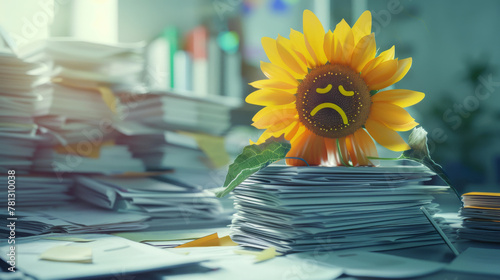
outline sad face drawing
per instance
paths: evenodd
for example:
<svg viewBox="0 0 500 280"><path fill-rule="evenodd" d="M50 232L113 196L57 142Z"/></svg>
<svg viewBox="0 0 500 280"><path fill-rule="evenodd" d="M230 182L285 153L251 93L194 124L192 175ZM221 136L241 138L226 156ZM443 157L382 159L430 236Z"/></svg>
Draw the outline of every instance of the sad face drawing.
<svg viewBox="0 0 500 280"><path fill-rule="evenodd" d="M370 91L361 77L349 67L337 64L332 66L328 64L312 70L299 85L297 91L297 100L296 104L299 118L306 126L310 130L315 133L324 137L334 138L343 137L352 133L361 127L369 116L371 102Z"/></svg>

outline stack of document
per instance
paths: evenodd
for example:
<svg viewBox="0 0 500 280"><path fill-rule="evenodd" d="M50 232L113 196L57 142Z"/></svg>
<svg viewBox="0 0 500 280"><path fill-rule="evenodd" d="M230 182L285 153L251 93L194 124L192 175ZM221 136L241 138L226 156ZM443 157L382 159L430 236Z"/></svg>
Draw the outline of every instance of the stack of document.
<svg viewBox="0 0 500 280"><path fill-rule="evenodd" d="M115 89L120 87L127 88L136 87L142 83L144 68L144 61L143 56L144 44L140 43L134 44L121 44L109 45L64 38L54 38L49 41L48 47L48 51L60 69L59 77L71 84L79 86L83 88L94 87L109 86Z"/></svg>
<svg viewBox="0 0 500 280"><path fill-rule="evenodd" d="M438 204L434 203L432 195L449 191L449 186L422 185L422 182L430 180L434 173L424 166L410 161L405 161L408 165L393 165L374 167L294 167L278 165L272 165L253 175L234 190L236 212L232 224L232 239L241 245L258 248L274 246L281 252L293 252L323 250L342 250L362 247L368 250L381 250L434 244L442 242L441 238L419 207L424 207L432 215L439 211ZM443 225L445 231L450 230Z"/></svg>
<svg viewBox="0 0 500 280"><path fill-rule="evenodd" d="M170 229L225 226L229 223L230 217L222 212L222 206L214 194L197 186L171 179L165 175L154 177L121 177L99 176L81 176L77 177L76 195L82 200L100 207L124 213L144 214L153 217L147 222L150 230L161 230Z"/></svg>
<svg viewBox="0 0 500 280"><path fill-rule="evenodd" d="M53 79L53 99L47 116L37 118L36 123L45 128L55 135L57 140L39 147L35 155L34 170L41 172L96 173L107 174L112 173L141 172L145 170L144 164L139 160L133 158L126 145L115 145L115 139L118 134L113 128L113 124L120 119L119 111L120 105L118 99L114 96L114 91L124 88L130 89L141 86L143 63L141 55L142 47L138 46L107 45L66 39L54 39L48 42L47 51L54 61L56 73Z"/></svg>
<svg viewBox="0 0 500 280"><path fill-rule="evenodd" d="M121 122L115 125L116 129L124 135L117 139L117 143L128 146L134 157L141 160L149 170L166 169L173 169L186 168L192 170L207 170L210 166L210 160L203 152L194 134L180 131L173 131L150 127L144 124L136 122ZM221 153L224 151L214 151L214 153Z"/></svg>
<svg viewBox="0 0 500 280"><path fill-rule="evenodd" d="M490 242L500 242L500 193L476 192L465 193L462 197L463 207L460 212L463 219L462 228L458 230L459 238Z"/></svg>
<svg viewBox="0 0 500 280"><path fill-rule="evenodd" d="M52 89L50 83L52 64L51 60L44 54L44 44L39 42L31 44L20 49L0 49L0 144L2 148L0 152L0 170L15 169L19 172L26 172L31 168L36 146L47 139L39 133L39 129L35 122L34 118L48 114L52 98ZM4 36L9 36L0 32L0 46Z"/></svg>
<svg viewBox="0 0 500 280"><path fill-rule="evenodd" d="M164 92L130 96L122 95L121 99L126 109L123 114L123 120L114 125L123 135L118 142L129 146L135 157L141 159L148 169L186 168L191 170L202 171L208 171L222 167L228 164L229 158L225 149L224 136L232 121L230 116L232 105L219 101L211 101L207 99L195 98Z"/></svg>
<svg viewBox="0 0 500 280"><path fill-rule="evenodd" d="M15 185L18 186L15 190L15 203L18 208L25 210L29 209L34 210L43 207L49 207L63 205L70 203L74 200L74 196L70 194L74 181L71 177L67 176L61 177L51 176L47 174L18 174L15 178ZM2 188L0 195L6 198L8 197L8 188Z"/></svg>
<svg viewBox="0 0 500 280"><path fill-rule="evenodd" d="M203 132L215 135L220 135L228 129L231 123L230 114L231 106L223 101L213 99L191 97L165 92L160 92L156 93L151 93L138 97L128 99L126 105L129 109L128 113L124 116L126 121L133 121L147 124L153 127L171 130L183 130L195 132Z"/></svg>
<svg viewBox="0 0 500 280"><path fill-rule="evenodd" d="M91 205L79 202L71 202L73 203L47 208L20 208L15 212L16 216L15 226L16 236L26 236L57 232L60 233L89 233L108 232L143 230L148 227L144 222L151 217L145 214L121 213L99 208ZM10 230L8 227L2 227L0 230L0 237L8 237ZM0 218L6 221L9 217L7 211L0 213Z"/></svg>

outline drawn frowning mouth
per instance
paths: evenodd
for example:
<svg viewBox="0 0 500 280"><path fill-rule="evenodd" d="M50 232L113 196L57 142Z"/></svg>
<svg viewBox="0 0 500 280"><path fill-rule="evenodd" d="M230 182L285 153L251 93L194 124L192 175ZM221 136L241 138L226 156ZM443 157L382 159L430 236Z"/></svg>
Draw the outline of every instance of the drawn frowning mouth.
<svg viewBox="0 0 500 280"><path fill-rule="evenodd" d="M337 105L333 103L323 103L318 105L311 111L310 115L313 116L317 114L320 110L329 108L332 109L333 109L339 113L341 117L344 124L348 124L348 120L346 114L342 108L341 108Z"/></svg>

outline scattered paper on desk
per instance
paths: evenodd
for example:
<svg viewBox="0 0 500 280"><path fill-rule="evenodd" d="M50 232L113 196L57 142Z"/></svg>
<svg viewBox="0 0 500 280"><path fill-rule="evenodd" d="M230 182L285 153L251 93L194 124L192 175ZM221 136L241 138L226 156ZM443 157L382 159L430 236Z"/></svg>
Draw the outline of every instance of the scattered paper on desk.
<svg viewBox="0 0 500 280"><path fill-rule="evenodd" d="M88 239L75 237L65 236L61 236L59 237L45 237L42 239L54 240L65 241L76 242L80 242L84 243L87 242L91 242L95 240L91 239Z"/></svg>
<svg viewBox="0 0 500 280"><path fill-rule="evenodd" d="M500 275L500 270L498 267L500 256L500 250L496 249L479 248L469 247L451 262L446 268L447 270L454 271L470 273L479 274L483 274Z"/></svg>
<svg viewBox="0 0 500 280"><path fill-rule="evenodd" d="M256 257L255 260L256 262L260 262L274 258L274 257L282 255L282 254L276 252L276 248L274 247L270 247L266 249L261 251L238 250L234 251L236 254L247 255L253 255Z"/></svg>
<svg viewBox="0 0 500 280"><path fill-rule="evenodd" d="M403 257L380 253L368 252L353 252L349 253L313 255L315 253L302 253L290 255L291 258L297 258L303 261L308 260L329 265L333 265L342 269L344 273L350 276L361 277L378 277L386 279L393 278L407 278L427 275L441 270L446 266L443 263L427 261Z"/></svg>
<svg viewBox="0 0 500 280"><path fill-rule="evenodd" d="M70 246L57 246L49 249L44 252L40 255L40 259L44 260L62 262L92 263L92 249L88 247Z"/></svg>
<svg viewBox="0 0 500 280"><path fill-rule="evenodd" d="M196 232L183 232L161 231L150 231L146 232L129 232L113 233L113 235L128 239L129 240L137 242L167 241L188 240L199 238L204 235Z"/></svg>
<svg viewBox="0 0 500 280"><path fill-rule="evenodd" d="M219 238L217 233L216 233L209 235L175 247L176 248L200 247L221 246L238 246L238 244L232 241L230 237L231 236L225 236L221 238Z"/></svg>

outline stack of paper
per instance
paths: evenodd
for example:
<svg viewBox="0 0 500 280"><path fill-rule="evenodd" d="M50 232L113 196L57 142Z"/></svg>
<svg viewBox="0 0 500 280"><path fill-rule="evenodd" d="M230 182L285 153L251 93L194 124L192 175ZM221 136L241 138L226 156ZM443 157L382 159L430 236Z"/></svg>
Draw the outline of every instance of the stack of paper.
<svg viewBox="0 0 500 280"><path fill-rule="evenodd" d="M223 136L230 126L230 119L231 105L222 102L184 96L168 93L150 93L142 95L122 95L121 99L126 109L123 115L123 121L114 125L123 135L118 142L128 145L136 158L142 159L148 169L185 168L200 171L207 171L225 166L230 162L226 150Z"/></svg>
<svg viewBox="0 0 500 280"><path fill-rule="evenodd" d="M419 208L424 206L431 215L438 211L438 205L432 202L434 194L448 191L449 186L421 185L422 182L430 180L434 173L424 166L413 162L405 161L414 165L399 165L375 167L295 167L272 165L253 175L234 190L236 213L232 224L233 230L232 239L241 245L258 248L274 246L281 252L291 252L321 250L339 250L363 247L372 250L377 250L434 244L442 242L441 238Z"/></svg>
<svg viewBox="0 0 500 280"><path fill-rule="evenodd" d="M130 109L129 113L125 116L125 120L145 123L153 127L173 130L177 129L198 132L202 132L219 135L226 131L230 125L230 112L231 108L228 104L210 99L190 97L166 92L161 92L157 93L151 93L135 99L130 98L127 105Z"/></svg>
<svg viewBox="0 0 500 280"><path fill-rule="evenodd" d="M79 85L84 88L93 87L97 88L104 85L116 88L122 87L129 88L142 84L144 67L143 50L145 45L141 43L135 44L123 44L109 45L64 38L57 38L49 40L48 51L53 57L60 70L59 77L74 85Z"/></svg>
<svg viewBox="0 0 500 280"><path fill-rule="evenodd" d="M15 203L18 208L25 210L34 210L40 207L57 206L70 203L75 198L70 194L72 185L73 187L74 180L68 176L59 178L45 174L24 174L15 176L15 185L18 186L13 193L15 194ZM0 195L6 198L8 197L8 188L4 188L0 191Z"/></svg>
<svg viewBox="0 0 500 280"><path fill-rule="evenodd" d="M458 230L459 237L467 239L490 242L500 242L500 193L476 192L465 193L462 197L463 207L460 212L463 219L462 228Z"/></svg>
<svg viewBox="0 0 500 280"><path fill-rule="evenodd" d="M120 145L115 145L114 139L118 133L113 129L113 123L120 119L119 110L119 103L113 92L125 88L132 90L135 86L140 87L143 67L143 61L141 57L142 46L116 46L64 39L54 39L48 42L48 53L53 58L57 71L53 78L54 86L53 99L50 105L49 116L37 118L36 122L57 136L57 140L39 147L35 156L34 169L42 172L95 173L107 174L112 173L141 172L145 170L144 164L140 160L134 159L126 146Z"/></svg>
<svg viewBox="0 0 500 280"><path fill-rule="evenodd" d="M142 160L146 167L150 170L180 168L187 168L193 170L205 170L212 166L209 159L202 151L198 142L193 134L177 131L171 131L147 126L147 125L135 122L122 122L114 126L124 135L117 139L117 143L128 146L134 157ZM224 151L213 151L217 154L221 154ZM221 144L224 140L221 138ZM220 148L224 148L222 144Z"/></svg>
<svg viewBox="0 0 500 280"><path fill-rule="evenodd" d="M100 207L114 210L125 213L140 213L153 217L147 222L150 230L157 230L187 228L226 226L229 222L229 215L224 215L220 203L213 193L196 186L173 180L163 175L154 178L140 177L81 176L77 178L76 196L85 201Z"/></svg>
<svg viewBox="0 0 500 280"><path fill-rule="evenodd" d="M15 169L19 172L26 172L31 168L33 155L37 144L47 139L41 135L37 135L38 127L33 118L48 114L52 98L52 89L50 83L52 64L51 60L44 54L44 43L35 43L19 49L10 49L0 50L0 144L2 148L0 152L0 170ZM2 36L9 36L0 32L0 42L4 41Z"/></svg>
<svg viewBox="0 0 500 280"><path fill-rule="evenodd" d="M141 230L148 227L144 222L151 217L144 214L124 213L120 213L103 209L79 202L71 202L73 203L47 208L28 208L28 211L21 207L15 212L16 216L15 226L16 236L25 236L36 235L54 232L65 233L86 233L109 232ZM7 226L0 229L0 237L8 237L10 229ZM7 211L0 213L0 218L5 220L9 217Z"/></svg>

